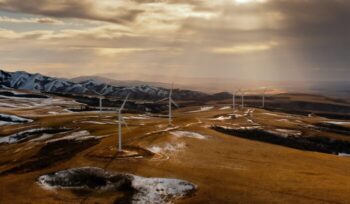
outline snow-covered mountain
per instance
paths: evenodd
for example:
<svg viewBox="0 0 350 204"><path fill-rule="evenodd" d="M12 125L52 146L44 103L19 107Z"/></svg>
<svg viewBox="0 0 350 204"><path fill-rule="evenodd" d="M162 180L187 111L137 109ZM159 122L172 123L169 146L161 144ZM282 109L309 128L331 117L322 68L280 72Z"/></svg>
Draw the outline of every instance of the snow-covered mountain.
<svg viewBox="0 0 350 204"><path fill-rule="evenodd" d="M74 93L78 94L89 93L89 90L84 87L80 84L77 84L64 79L60 79L51 77L44 76L40 74L32 74L25 72L21 71L13 72L7 72L0 70L0 85L4 87L12 88L16 89L29 90L36 92L45 92L52 93L57 92Z"/></svg>
<svg viewBox="0 0 350 204"><path fill-rule="evenodd" d="M129 94L131 98L136 99L158 100L167 97L169 93L169 89L147 85L127 86L115 86L105 83L99 82L95 80L87 80L79 82L74 82L70 80L44 76L40 74L33 74L21 71L13 72L8 72L0 70L0 87L28 90L36 92L58 93L71 94L87 94L94 95L98 94L108 96L124 97ZM198 100L209 97L209 95L201 92L186 90L179 90L177 89L173 91L173 98L179 100Z"/></svg>
<svg viewBox="0 0 350 204"><path fill-rule="evenodd" d="M132 80L118 80L112 79L105 77L91 75L89 76L81 76L70 79L73 82L79 83L84 81L91 80L95 81L96 82L108 84L114 86L124 86L128 87L133 86L139 86L144 85L156 87L167 88L169 88L173 85L170 83L165 83L148 81ZM176 85L177 88L193 90L194 89L182 87L181 85L177 84Z"/></svg>

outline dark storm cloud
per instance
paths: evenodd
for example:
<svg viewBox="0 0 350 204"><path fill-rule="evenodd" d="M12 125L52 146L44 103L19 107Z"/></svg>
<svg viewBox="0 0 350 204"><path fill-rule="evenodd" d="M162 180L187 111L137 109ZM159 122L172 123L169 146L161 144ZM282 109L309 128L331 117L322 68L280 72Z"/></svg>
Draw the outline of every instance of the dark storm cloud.
<svg viewBox="0 0 350 204"><path fill-rule="evenodd" d="M342 70L346 69L350 72L350 61L349 57L350 51L350 26L349 22L350 16L350 1L346 0L325 0L321 1L313 0L288 0L276 0L271 2L267 5L272 9L281 13L286 17L283 21L285 28L280 31L279 35L288 37L295 44L290 47L290 49L296 49L296 52L301 60L310 61L311 64L316 67L323 70Z"/></svg>
<svg viewBox="0 0 350 204"><path fill-rule="evenodd" d="M339 73L343 75L345 69L350 75L350 1L346 0L270 0L265 3L258 4L249 4L238 6L227 6L214 8L221 12L221 17L213 19L200 19L192 18L185 20L181 28L185 31L190 31L195 32L202 37L202 42L206 41L207 45L223 45L227 43L235 44L274 40L281 42L275 51L270 51L275 57L276 62L287 55L284 53L291 53L290 56L300 63L300 67L289 67L292 69L299 69L301 73L304 70L314 77L336 79L339 77L344 78ZM235 20L243 17L241 16L256 16L257 21L261 20L261 25L251 29L245 29L235 28L240 22ZM207 10L211 7L200 5L196 5L196 9L203 10ZM266 20L273 15L277 16L269 24ZM326 72L329 75L321 75ZM286 68L291 65L285 64ZM283 70L283 66L279 69Z"/></svg>
<svg viewBox="0 0 350 204"><path fill-rule="evenodd" d="M77 18L81 19L103 21L121 24L125 24L134 21L137 16L144 11L139 9L125 8L121 8L114 11L110 11L110 13L102 13L98 11L92 1L82 0L20 0L5 0L0 3L0 10L14 12L32 14L42 15L51 17L68 18Z"/></svg>
<svg viewBox="0 0 350 204"><path fill-rule="evenodd" d="M350 18L350 1L346 0L325 0L321 1L315 0L310 1L310 0L276 0L266 4L271 10L279 12L285 16L284 24L288 27L287 31L291 31L293 35L298 36L304 37L315 36L321 36L344 37L349 34L350 28L350 24L348 23Z"/></svg>

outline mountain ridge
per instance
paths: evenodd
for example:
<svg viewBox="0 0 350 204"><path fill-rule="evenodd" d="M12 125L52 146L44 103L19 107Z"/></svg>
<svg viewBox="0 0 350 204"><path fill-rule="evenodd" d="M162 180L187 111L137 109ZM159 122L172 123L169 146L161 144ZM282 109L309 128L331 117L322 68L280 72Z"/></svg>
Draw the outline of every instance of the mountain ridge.
<svg viewBox="0 0 350 204"><path fill-rule="evenodd" d="M148 85L133 85L117 86L89 79L84 81L76 82L74 80L70 79L59 78L42 75L38 73L29 73L24 71L8 72L0 69L0 85L4 87L16 89L29 90L35 92L58 93L86 95L100 95L114 97L124 97L129 94L131 98L136 99L159 100L168 97L169 93L169 89L165 88ZM196 100L210 97L210 95L199 91L173 89L173 98L180 100Z"/></svg>

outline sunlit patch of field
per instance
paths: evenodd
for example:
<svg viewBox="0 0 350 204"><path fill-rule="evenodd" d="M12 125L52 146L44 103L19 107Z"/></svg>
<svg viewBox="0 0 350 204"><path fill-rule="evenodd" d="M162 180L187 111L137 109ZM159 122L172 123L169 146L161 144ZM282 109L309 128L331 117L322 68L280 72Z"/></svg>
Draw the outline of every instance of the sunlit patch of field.
<svg viewBox="0 0 350 204"><path fill-rule="evenodd" d="M52 134L46 133L35 135L18 143L0 144L0 203L25 203L29 201L33 203L112 203L124 196L125 192L81 193L63 189L48 190L37 184L36 179L44 174L75 167L89 166L102 168L107 171L122 172L148 177L176 178L185 180L198 186L198 190L192 196L176 201L177 203L345 203L350 200L350 161L348 157L340 157L336 155L295 149L279 145L242 138L216 131L211 127L216 125L230 128L259 127L269 131L285 132L288 130L301 131L300 137L321 136L349 142L350 136L318 128L317 124L331 121L321 117L310 117L263 110L254 108L234 111L221 105L210 105L210 107L188 107L176 110L174 114L173 126L169 128L167 119L152 115L136 114L125 114L129 129L123 127L123 142L127 150L136 152L138 156L124 157L113 157L117 142L117 115L113 112L84 112L76 113L65 111L66 106L57 104L53 106L38 106L29 110L20 108L12 109L4 109L3 113L17 115L34 120L28 123L3 126L0 131L2 137L37 128L49 128L53 129L66 128L67 131Z"/></svg>

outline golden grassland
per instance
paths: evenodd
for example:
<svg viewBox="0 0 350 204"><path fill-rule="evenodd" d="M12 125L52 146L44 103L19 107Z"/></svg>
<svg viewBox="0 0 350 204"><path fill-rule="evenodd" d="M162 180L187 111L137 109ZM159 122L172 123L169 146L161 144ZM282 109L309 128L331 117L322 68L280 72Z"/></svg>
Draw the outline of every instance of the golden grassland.
<svg viewBox="0 0 350 204"><path fill-rule="evenodd" d="M231 120L217 121L212 119L221 115L230 114L232 110L221 110L217 107L212 110L194 113L189 111L200 107L191 107L175 111L174 125L178 130L194 132L206 136L206 140L186 137L175 137L168 131L159 131L167 128L167 118L132 119L128 120L130 130L123 128L123 139L126 146L135 146L147 149L154 147L163 147L168 144L172 145L183 144L174 151L163 151L161 156L138 158L127 158L101 159L89 157L89 154L103 150L108 151L117 144L117 125L112 123L116 121L116 114L111 112L101 114L97 112L84 113L70 113L47 116L35 116L35 122L29 124L17 125L1 128L0 135L6 135L14 133L21 129L26 129L36 127L64 127L89 131L91 135L100 136L106 136L100 143L83 151L66 161L60 162L46 168L26 173L17 173L0 176L0 203L112 203L123 194L114 192L79 195L68 190L48 190L44 189L36 183L36 177L46 173L74 167L89 166L100 167L110 171L125 172L148 177L162 177L183 179L198 185L198 190L194 196L175 202L179 203L331 203L350 203L350 161L348 157L339 157L335 155L303 151L266 143L244 139L217 132L211 129L210 125L217 124L232 126L250 125L245 116ZM298 116L291 118L287 114L279 113L275 114L261 109L256 109L251 117L254 122L267 127L298 129L300 123L311 124L326 120L322 118L311 118ZM26 160L36 153L43 144L28 141L23 143L6 145L0 145L0 171L13 167ZM323 133L323 135L349 140L349 137L331 133ZM108 121L112 124L92 124L85 121L104 122ZM21 115L24 111L16 110L8 113ZM235 113L245 115L242 110Z"/></svg>

